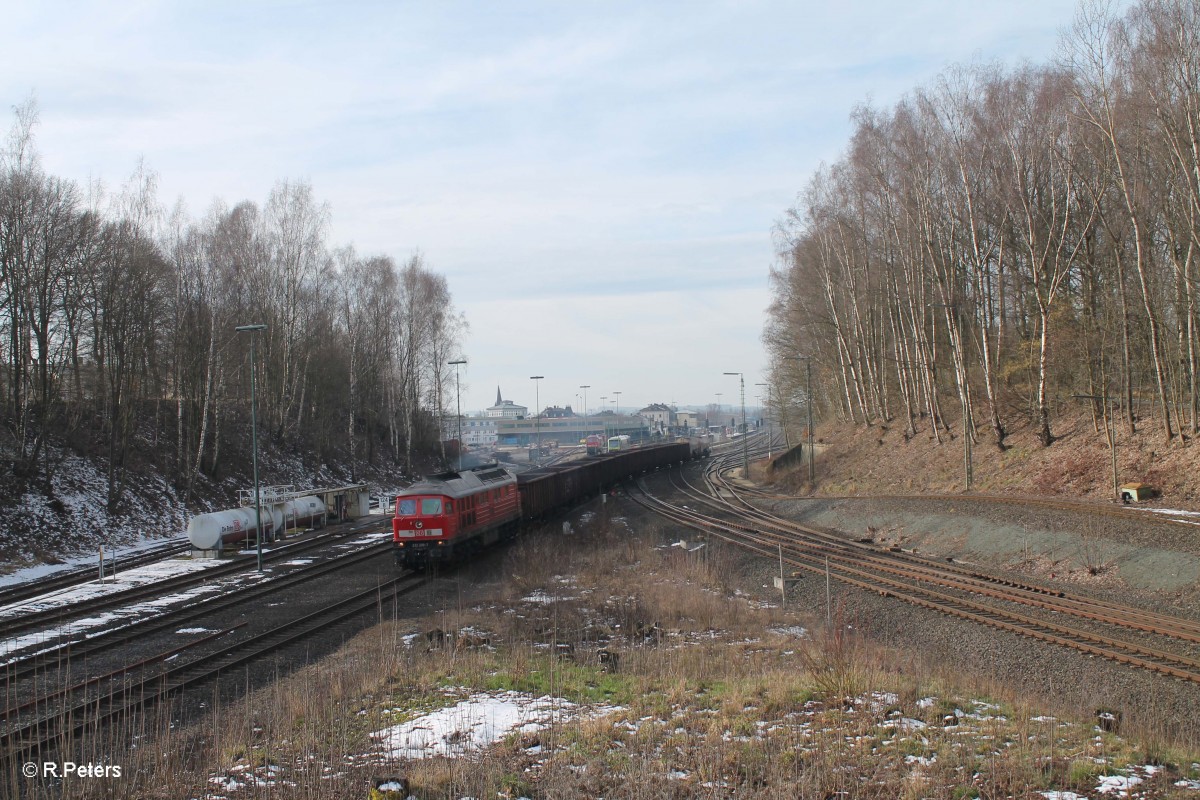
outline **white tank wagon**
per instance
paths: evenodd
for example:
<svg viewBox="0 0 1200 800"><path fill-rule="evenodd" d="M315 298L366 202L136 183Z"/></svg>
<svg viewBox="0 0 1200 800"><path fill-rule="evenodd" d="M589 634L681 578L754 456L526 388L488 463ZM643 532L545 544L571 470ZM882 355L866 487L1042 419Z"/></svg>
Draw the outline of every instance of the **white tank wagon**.
<svg viewBox="0 0 1200 800"><path fill-rule="evenodd" d="M254 507L244 507L222 511L200 514L193 517L188 524L188 537L193 547L199 550L220 550L225 545L234 545L255 537L255 521L256 511ZM263 505L261 513L262 535L265 540L269 540L282 528L284 517L281 508Z"/></svg>
<svg viewBox="0 0 1200 800"><path fill-rule="evenodd" d="M305 496L288 500L282 504L282 512L284 524L296 527L306 526L316 527L325 523L327 516L327 508L325 503L321 498L313 496Z"/></svg>

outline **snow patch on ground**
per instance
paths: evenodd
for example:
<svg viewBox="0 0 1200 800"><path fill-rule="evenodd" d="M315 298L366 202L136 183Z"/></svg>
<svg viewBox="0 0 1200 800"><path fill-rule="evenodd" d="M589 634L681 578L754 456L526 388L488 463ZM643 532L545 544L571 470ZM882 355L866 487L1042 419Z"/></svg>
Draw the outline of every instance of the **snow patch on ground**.
<svg viewBox="0 0 1200 800"><path fill-rule="evenodd" d="M579 718L582 713L579 706L560 698L542 697L509 691L497 693L476 693L456 704L371 734L385 757L418 759L439 756L457 756L483 749L510 733L529 733ZM589 715L605 712L612 709L592 710Z"/></svg>
<svg viewBox="0 0 1200 800"><path fill-rule="evenodd" d="M801 626L780 626L767 628L767 632L783 636L804 639L809 637L809 633L807 629Z"/></svg>
<svg viewBox="0 0 1200 800"><path fill-rule="evenodd" d="M107 505L107 476L98 464L58 448L48 447L46 461L58 464L50 481L52 497L28 491L13 504L0 507L0 553L4 553L0 569L38 566L40 562L57 562L75 558L94 559L98 547L127 549L138 543L183 533L191 515L171 485L160 475L126 474L126 486L120 497L121 512L109 512Z"/></svg>
<svg viewBox="0 0 1200 800"><path fill-rule="evenodd" d="M521 598L521 601L527 603L545 605L578 599L572 596L552 596L547 594L541 590L537 590L529 595Z"/></svg>
<svg viewBox="0 0 1200 800"><path fill-rule="evenodd" d="M99 628L104 634L113 629L130 625L156 615L159 611L187 602L197 602L200 598L221 594L240 586L279 577L275 572L278 565L272 565L265 572L243 571L174 593L145 600L61 625L0 641L0 667L13 660L36 654L25 650L42 645L40 652L54 648L62 638L80 634L97 635L93 630ZM0 618L17 617L39 610L84 605L89 601L107 594L167 579L176 575L204 570L227 562L214 559L175 558L153 563L118 575L115 583L110 577L104 583L94 582L62 590L0 608ZM359 535L330 549L354 551L368 546L391 533Z"/></svg>
<svg viewBox="0 0 1200 800"><path fill-rule="evenodd" d="M1181 516L1189 516L1200 517L1200 511L1192 511L1176 509L1162 508L1140 508L1139 510L1157 514Z"/></svg>
<svg viewBox="0 0 1200 800"><path fill-rule="evenodd" d="M0 576L0 587L8 586L33 581L68 570L86 566L95 567L98 572L99 554L98 548L96 551L64 559L58 563L50 564L41 564L17 569ZM104 555L106 568L115 561L118 572L122 571L121 561L132 556L156 549L182 544L186 541L185 535L168 539L142 537L137 541L125 544L115 549L105 547Z"/></svg>

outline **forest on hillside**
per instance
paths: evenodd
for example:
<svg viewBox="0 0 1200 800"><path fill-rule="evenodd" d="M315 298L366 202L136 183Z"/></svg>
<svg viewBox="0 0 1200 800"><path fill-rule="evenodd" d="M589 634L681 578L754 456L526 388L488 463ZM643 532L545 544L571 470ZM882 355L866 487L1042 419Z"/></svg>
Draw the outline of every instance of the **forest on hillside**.
<svg viewBox="0 0 1200 800"><path fill-rule="evenodd" d="M1175 442L1192 438L1200 428L1200 1L1141 0L1119 15L1099 1L1082 5L1051 63L1009 67L979 63L947 69L932 85L914 89L891 108L860 107L844 155L815 174L777 227L781 265L771 273L775 296L763 337L772 359L772 385L783 399L802 397L808 358L822 411L863 425L897 420L910 436L925 430L938 438L956 424L1001 448L1017 424L1032 424L1044 445L1053 444L1056 414L1092 409L1098 429L1134 430L1144 420Z"/></svg>
<svg viewBox="0 0 1200 800"><path fill-rule="evenodd" d="M383 459L410 467L415 448L432 447L440 440L438 425L465 321L454 309L446 279L428 269L419 253L400 264L388 256L364 256L328 241L330 210L304 182L280 181L265 202L214 203L200 219L190 219L181 203L169 211L158 203L155 174L141 166L116 193L46 173L35 146L36 102L17 107L10 136L0 149L0 464L0 495L15 499L30 489L50 495L55 470L68 450L94 458L107 469L107 503L114 511L132 461L150 459L187 502L200 476L217 474L229 455L229 431L248 432L254 372L260 434L281 449L368 463ZM266 325L260 332L235 330L245 325Z"/></svg>

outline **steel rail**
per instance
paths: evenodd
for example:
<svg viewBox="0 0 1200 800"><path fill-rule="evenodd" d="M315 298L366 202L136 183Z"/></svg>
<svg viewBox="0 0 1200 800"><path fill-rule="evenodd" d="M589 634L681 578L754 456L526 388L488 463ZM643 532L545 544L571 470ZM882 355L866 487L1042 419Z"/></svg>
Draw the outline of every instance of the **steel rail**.
<svg viewBox="0 0 1200 800"><path fill-rule="evenodd" d="M59 712L22 725L0 735L0 748L11 763L16 756L30 753L45 753L53 749L56 741L66 741L95 730L119 717L142 711L170 696L219 676L224 671L247 664L265 655L367 611L424 585L430 579L424 576L401 576L379 586L344 599L320 610L290 621L234 645L227 649L172 666L159 675L132 686L122 684L95 698L87 699ZM144 691L150 684L157 684L152 692Z"/></svg>
<svg viewBox="0 0 1200 800"><path fill-rule="evenodd" d="M70 569L0 589L0 608L53 592L91 582L97 578L100 572L99 565L90 565ZM103 575L108 576L116 575L118 569L123 570L133 569L187 552L191 546L187 544L171 544L119 558L104 561Z"/></svg>
<svg viewBox="0 0 1200 800"><path fill-rule="evenodd" d="M1081 616L1150 633L1168 636L1192 643L1200 643L1200 622L1096 599L1072 596L1061 590L988 574L974 569L966 569L894 549L885 550L778 517L748 505L744 513L751 513L759 522L785 533L796 533L809 539L819 546L827 546L847 552L857 551L881 564L881 569L897 569L891 565L897 561L906 563L930 576L927 580L986 595L995 593L991 586L1005 587L1004 599L1049 610ZM714 504L710 498L693 493L694 500ZM1117 623L1112 615L1120 615L1121 621ZM1008 594L1006 590L1015 590L1021 594Z"/></svg>
<svg viewBox="0 0 1200 800"><path fill-rule="evenodd" d="M1200 661L1176 654L1072 628L919 586L915 586L831 559L829 573L843 583L966 619L1127 664L1194 682L1200 682ZM779 534L759 534L747 526L720 520L688 510L676 508L659 499L648 496L644 505L684 524L716 534L721 538L770 558L776 558L779 547L789 547L784 563L818 574L823 574L828 567L814 554L793 552L789 539Z"/></svg>
<svg viewBox="0 0 1200 800"><path fill-rule="evenodd" d="M240 605L374 558L391 550L393 543L389 540L319 564L309 565L282 577L238 589L235 593L213 597L196 604L168 611L162 614L82 640L70 639L48 650L44 650L9 662L1 667L0 678L8 685L41 672L92 656L99 652L126 644L136 638L144 637Z"/></svg>
<svg viewBox="0 0 1200 800"><path fill-rule="evenodd" d="M89 599L85 606L59 606L10 616L0 619L0 640L38 628L64 624L79 617L189 587L249 569L255 565L248 560L239 560L207 569L187 573ZM276 547L267 554L265 560L272 562L290 558L313 549L327 546L330 542L365 532L360 530L329 533Z"/></svg>
<svg viewBox="0 0 1200 800"><path fill-rule="evenodd" d="M18 715L47 706L50 702L118 678L122 678L134 671L156 663L163 662L192 648L224 636L246 626L248 622L242 622L235 626L211 633L188 642L182 645L119 668L104 674L90 677L76 684L37 696L26 702L7 707L4 711L4 723L12 723Z"/></svg>

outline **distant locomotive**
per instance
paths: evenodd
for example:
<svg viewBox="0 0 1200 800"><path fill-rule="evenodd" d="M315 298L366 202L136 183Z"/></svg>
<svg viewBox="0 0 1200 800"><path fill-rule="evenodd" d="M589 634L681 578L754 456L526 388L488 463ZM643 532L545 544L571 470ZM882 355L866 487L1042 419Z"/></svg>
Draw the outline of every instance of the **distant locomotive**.
<svg viewBox="0 0 1200 800"><path fill-rule="evenodd" d="M619 435L611 437L607 440L607 450L610 452L617 452L630 449L631 445L631 437L628 435Z"/></svg>
<svg viewBox="0 0 1200 800"><path fill-rule="evenodd" d="M585 443L586 447L586 451L588 455L599 455L605 451L605 439L599 435L593 434L586 437Z"/></svg>
<svg viewBox="0 0 1200 800"><path fill-rule="evenodd" d="M548 466L516 476L497 463L429 476L397 495L393 526L396 563L404 567L418 569L436 563L469 558L491 544L514 537L524 523L545 518L553 513L598 495L608 487L632 475L664 467L707 454L707 447L696 441L684 441L629 450L593 458Z"/></svg>

